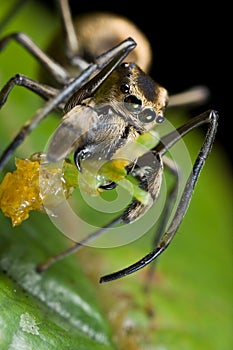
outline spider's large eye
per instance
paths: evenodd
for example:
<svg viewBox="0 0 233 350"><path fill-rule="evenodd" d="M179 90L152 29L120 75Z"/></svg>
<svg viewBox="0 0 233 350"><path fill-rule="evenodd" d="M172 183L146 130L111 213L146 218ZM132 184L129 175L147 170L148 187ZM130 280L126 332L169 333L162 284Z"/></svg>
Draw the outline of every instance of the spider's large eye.
<svg viewBox="0 0 233 350"><path fill-rule="evenodd" d="M138 112L141 110L142 101L134 95L127 95L124 99L124 103L126 108L131 112L137 113Z"/></svg>
<svg viewBox="0 0 233 350"><path fill-rule="evenodd" d="M149 123L155 120L156 116L156 115L155 111L151 108L146 108L144 109L139 113L138 118L141 122L145 123Z"/></svg>

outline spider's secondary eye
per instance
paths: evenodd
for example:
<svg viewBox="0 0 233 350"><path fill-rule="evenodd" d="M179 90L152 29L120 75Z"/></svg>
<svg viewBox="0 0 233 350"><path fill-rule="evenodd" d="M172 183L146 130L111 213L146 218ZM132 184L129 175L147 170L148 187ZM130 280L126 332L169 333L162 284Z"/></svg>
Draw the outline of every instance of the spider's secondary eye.
<svg viewBox="0 0 233 350"><path fill-rule="evenodd" d="M164 121L165 117L161 114L157 116L156 121L158 123L162 123Z"/></svg>
<svg viewBox="0 0 233 350"><path fill-rule="evenodd" d="M124 83L120 86L120 90L124 93L129 93L130 89L130 85L126 83Z"/></svg>
<svg viewBox="0 0 233 350"><path fill-rule="evenodd" d="M140 121L144 123L149 123L156 119L156 114L154 110L150 108L146 108L144 109L139 113L138 117Z"/></svg>
<svg viewBox="0 0 233 350"><path fill-rule="evenodd" d="M140 111L141 109L142 101L134 95L127 95L124 100L125 107L130 111L136 113Z"/></svg>

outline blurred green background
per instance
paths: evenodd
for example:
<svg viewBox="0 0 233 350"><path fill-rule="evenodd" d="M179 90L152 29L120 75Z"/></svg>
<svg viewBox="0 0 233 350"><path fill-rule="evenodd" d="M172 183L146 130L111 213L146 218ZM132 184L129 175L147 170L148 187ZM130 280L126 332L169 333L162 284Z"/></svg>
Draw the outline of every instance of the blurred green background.
<svg viewBox="0 0 233 350"><path fill-rule="evenodd" d="M232 328L233 324L232 227L232 174L229 160L223 148L217 140L201 174L188 211L176 236L170 247L160 258L149 295L144 293L144 286L146 282L146 272L141 271L126 278L106 285L99 285L98 280L100 275L116 270L141 258L150 248L152 232L131 244L113 249L102 249L86 248L82 253L60 262L40 278L33 272L36 264L68 244L66 240L43 213L32 213L31 217L19 227L12 229L10 220L1 215L0 228L1 242L0 259L2 268L0 302L2 312L0 318L2 329L0 333L0 344L2 349L19 349L22 343L27 349L54 349L59 345L59 349L170 349L229 350L233 345ZM15 31L25 31L40 47L46 47L59 25L59 18L37 3L29 1L9 24L1 35ZM19 129L41 105L41 99L23 88L15 87L6 104L0 112L1 152ZM0 55L0 87L17 72L37 79L38 64L22 47L12 41ZM35 130L14 154L25 158L35 152L43 150L50 134L57 124L57 118L54 114L46 120ZM196 131L185 139L190 153L194 157L203 139L203 131ZM178 125L190 117L188 111L167 114L171 121ZM15 1L8 1L1 5L0 18ZM14 158L7 165L6 170L14 170Z"/></svg>

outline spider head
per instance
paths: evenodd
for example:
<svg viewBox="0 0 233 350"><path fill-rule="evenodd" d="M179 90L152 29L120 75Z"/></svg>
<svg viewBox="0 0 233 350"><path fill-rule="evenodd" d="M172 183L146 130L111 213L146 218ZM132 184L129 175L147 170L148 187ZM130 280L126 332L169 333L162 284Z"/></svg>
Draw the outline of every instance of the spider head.
<svg viewBox="0 0 233 350"><path fill-rule="evenodd" d="M96 104L106 104L111 106L116 112L121 114L122 116L129 124L134 126L140 132L145 132L149 130L157 124L163 123L165 110L168 102L168 94L165 88L164 88L158 84L146 74L134 63L122 63L119 67L115 69L111 75L107 78L97 91L94 96Z"/></svg>

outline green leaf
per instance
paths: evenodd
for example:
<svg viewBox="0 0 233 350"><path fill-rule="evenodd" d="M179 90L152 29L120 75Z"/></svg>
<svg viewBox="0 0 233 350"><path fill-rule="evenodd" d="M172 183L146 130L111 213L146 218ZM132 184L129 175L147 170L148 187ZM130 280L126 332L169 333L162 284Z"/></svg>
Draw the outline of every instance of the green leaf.
<svg viewBox="0 0 233 350"><path fill-rule="evenodd" d="M110 337L110 330L93 295L93 287L87 280L78 265L66 264L61 267L52 269L42 275L38 274L35 269L37 264L46 258L44 243L50 247L59 247L56 231L50 229L46 239L38 235L38 230L45 231L46 219L40 225L40 219L35 218L36 232L30 235L31 225L25 224L16 232L11 232L11 230L1 229L1 256L0 265L5 274L1 273L1 290L0 294L1 314L1 322L3 326L1 336L1 349L13 348L17 349L23 345L32 349L52 349L56 348L63 349L71 348L86 349L90 347L94 349L113 349Z"/></svg>
<svg viewBox="0 0 233 350"><path fill-rule="evenodd" d="M35 273L36 266L52 255L69 246L67 240L52 223L45 213L33 212L28 220L18 227L12 229L10 220L1 215L0 226L0 266L1 272L0 285L0 349L8 349L47 349L71 350L94 349L146 349L229 350L233 347L232 326L233 322L232 229L232 185L231 168L221 145L216 142L203 170L194 193L189 209L172 244L160 258L148 287L148 268L122 279L108 284L98 284L101 275L117 270L142 258L151 248L153 229L128 245L106 249L86 247L75 256L70 256L56 264L43 274ZM2 152L20 128L41 105L42 100L23 87L15 87L0 112L0 148ZM58 25L58 18L40 5L32 2L27 3L6 29L4 33L22 30L41 46L45 47ZM16 43L10 43L0 55L0 87L17 72L36 79L39 64ZM43 151L52 132L59 123L59 118L55 115L49 116L27 139L13 155L25 158L38 151ZM185 137L190 155L194 158L203 139L203 132L197 131ZM77 204L81 212L85 210L87 217L105 224L107 219L97 212L95 218L89 209L83 209L82 201L79 197ZM179 125L185 121L184 114L176 113L168 113L168 117ZM2 14L8 8L13 1L8 1L1 4ZM6 171L14 170L14 158L7 164ZM219 123L224 122L224 116L220 116ZM128 226L124 234L128 236ZM149 290L145 291L145 285Z"/></svg>

